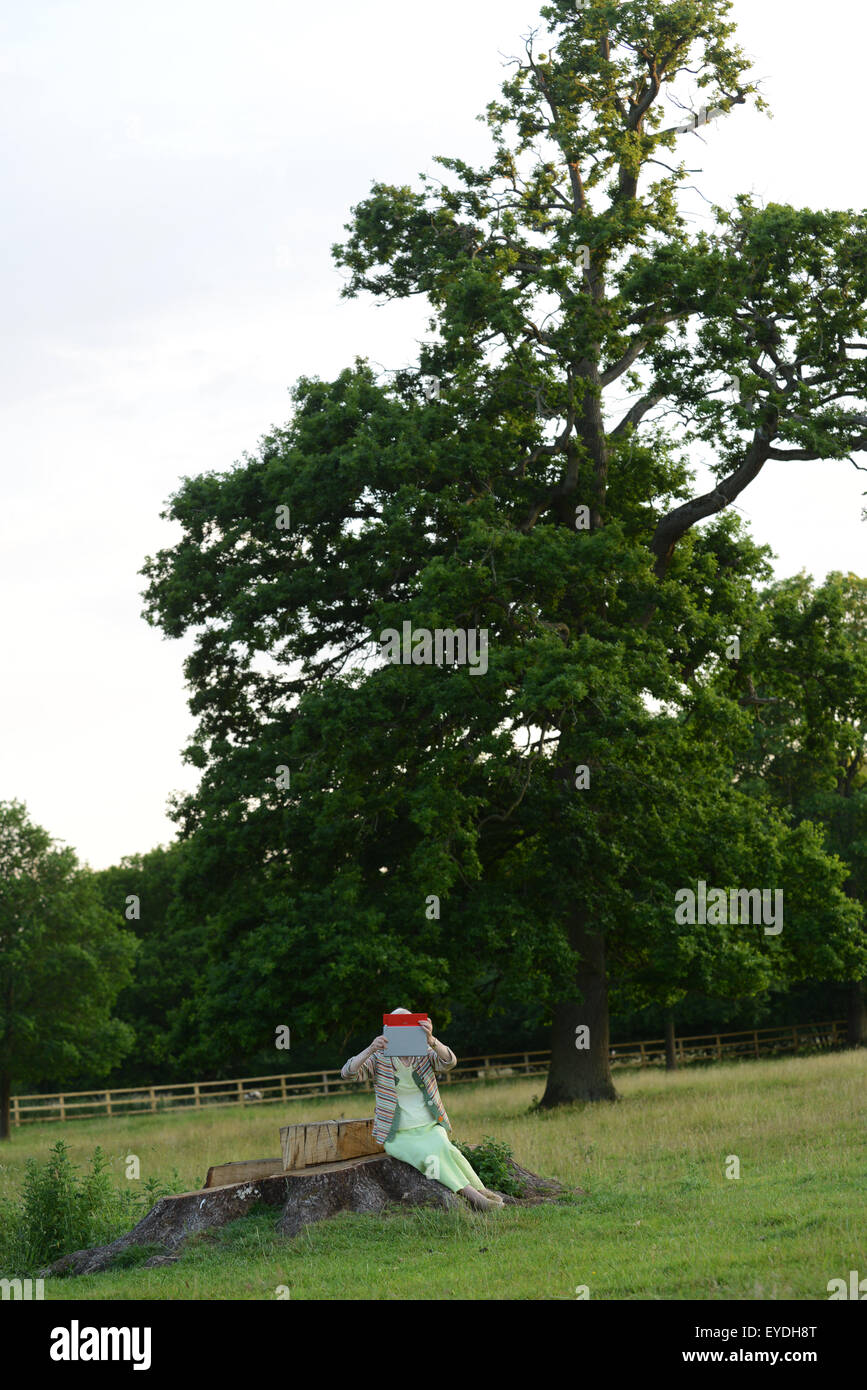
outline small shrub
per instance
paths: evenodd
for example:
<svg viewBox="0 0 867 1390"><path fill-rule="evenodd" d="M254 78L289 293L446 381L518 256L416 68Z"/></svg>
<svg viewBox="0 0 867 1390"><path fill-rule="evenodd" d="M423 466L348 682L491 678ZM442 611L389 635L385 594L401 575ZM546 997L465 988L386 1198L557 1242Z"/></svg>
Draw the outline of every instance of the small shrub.
<svg viewBox="0 0 867 1390"><path fill-rule="evenodd" d="M19 1257L27 1267L46 1265L64 1254L85 1247L90 1227L86 1209L79 1192L75 1168L69 1158L67 1145L60 1139L52 1149L47 1163L41 1166L33 1157L26 1161L20 1214L19 1241ZM91 1175L91 1191L96 1195L100 1186L100 1161L101 1151L97 1149Z"/></svg>
<svg viewBox="0 0 867 1390"><path fill-rule="evenodd" d="M3 1196L0 1200L0 1275L18 1273L17 1266L18 1246L19 1242L18 1231L19 1212L12 1200Z"/></svg>
<svg viewBox="0 0 867 1390"><path fill-rule="evenodd" d="M179 1181L178 1171L176 1167L172 1171L172 1180L169 1184L153 1176L126 1192L118 1195L126 1200L131 1224L137 1224L151 1209L162 1198L184 1190Z"/></svg>
<svg viewBox="0 0 867 1390"><path fill-rule="evenodd" d="M73 1251L110 1242L136 1224L158 1200L173 1189L151 1177L136 1190L118 1190L111 1184L108 1159L99 1145L91 1157L89 1170L79 1177L77 1166L71 1163L66 1142L60 1139L50 1151L48 1161L42 1166L33 1158L27 1160L20 1205L6 1201L0 1214L0 1250L5 1264L21 1274L46 1265Z"/></svg>
<svg viewBox="0 0 867 1390"><path fill-rule="evenodd" d="M506 1141L497 1139L490 1136L484 1136L482 1142L475 1146L470 1146L455 1140L455 1145L472 1166L484 1185L489 1189L517 1197L523 1196L524 1186L515 1176L507 1164L513 1157L511 1147Z"/></svg>

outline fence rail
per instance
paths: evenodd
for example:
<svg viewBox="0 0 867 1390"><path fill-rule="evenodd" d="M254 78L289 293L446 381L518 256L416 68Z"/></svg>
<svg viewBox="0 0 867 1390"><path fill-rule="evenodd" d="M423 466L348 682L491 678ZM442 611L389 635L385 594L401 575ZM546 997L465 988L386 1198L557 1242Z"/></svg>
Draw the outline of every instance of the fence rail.
<svg viewBox="0 0 867 1390"><path fill-rule="evenodd" d="M230 1080L203 1081L10 1097L12 1125L145 1113L266 1104L344 1094L359 1087L359 1082L342 1079L339 1069L317 1070L307 1072L274 1074ZM845 1041L846 1025L841 1019L830 1022L677 1037L676 1048L678 1063L767 1056L840 1046ZM551 1051L519 1051L468 1057L438 1080L447 1087L511 1077L545 1075ZM664 1038L613 1044L610 1055L612 1068L658 1065L666 1060ZM372 1091L372 1082L365 1082L360 1088Z"/></svg>

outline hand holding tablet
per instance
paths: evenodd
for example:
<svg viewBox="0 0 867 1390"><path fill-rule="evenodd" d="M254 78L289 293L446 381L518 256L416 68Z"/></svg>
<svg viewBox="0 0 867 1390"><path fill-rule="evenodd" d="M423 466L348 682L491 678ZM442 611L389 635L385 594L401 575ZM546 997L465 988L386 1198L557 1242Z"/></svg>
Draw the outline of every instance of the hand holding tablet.
<svg viewBox="0 0 867 1390"><path fill-rule="evenodd" d="M430 1044L430 1022L427 1014L383 1014L383 1035L386 1039L386 1046L382 1053L384 1057L423 1056L427 1054ZM427 1030L421 1026L422 1020L429 1025Z"/></svg>

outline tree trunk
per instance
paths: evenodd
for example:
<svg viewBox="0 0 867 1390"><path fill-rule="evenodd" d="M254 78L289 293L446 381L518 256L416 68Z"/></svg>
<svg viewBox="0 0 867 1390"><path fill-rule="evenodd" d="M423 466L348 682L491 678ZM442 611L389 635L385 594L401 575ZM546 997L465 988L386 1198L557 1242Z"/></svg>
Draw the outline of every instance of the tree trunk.
<svg viewBox="0 0 867 1390"><path fill-rule="evenodd" d="M867 1045L867 1001L864 981L854 981L849 984L848 997L847 1042L849 1047L861 1047Z"/></svg>
<svg viewBox="0 0 867 1390"><path fill-rule="evenodd" d="M10 1117L11 1077L3 1072L0 1076L0 1140L11 1139L11 1126Z"/></svg>
<svg viewBox="0 0 867 1390"><path fill-rule="evenodd" d="M665 1013L665 1057L667 1070L676 1070L678 1066L676 1050L674 1013L672 1009L667 1009Z"/></svg>
<svg viewBox="0 0 867 1390"><path fill-rule="evenodd" d="M587 931L583 919L576 917L570 929L570 943L582 958L576 973L576 983L583 996L583 1002L568 1001L555 1004L553 1014L551 1059L546 1088L540 1104L545 1109L578 1101L617 1100L617 1094L611 1077L608 996L604 937ZM577 1029L583 1025L589 1030L588 1047L577 1047Z"/></svg>

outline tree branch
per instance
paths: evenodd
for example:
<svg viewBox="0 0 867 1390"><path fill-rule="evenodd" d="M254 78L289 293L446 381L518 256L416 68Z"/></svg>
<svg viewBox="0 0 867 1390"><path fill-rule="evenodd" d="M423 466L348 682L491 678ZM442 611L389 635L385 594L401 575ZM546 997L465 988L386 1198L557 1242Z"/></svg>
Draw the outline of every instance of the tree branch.
<svg viewBox="0 0 867 1390"><path fill-rule="evenodd" d="M764 426L758 428L742 463L712 490L681 505L660 520L651 543L651 549L657 558L655 569L658 578L664 578L676 544L696 523L724 509L756 478L770 455L770 440L772 435Z"/></svg>
<svg viewBox="0 0 867 1390"><path fill-rule="evenodd" d="M637 402L627 413L611 433L609 437L613 439L621 437L630 425L637 426L646 413L664 398L662 391L650 393Z"/></svg>
<svg viewBox="0 0 867 1390"><path fill-rule="evenodd" d="M618 379L637 359L650 342L650 338L640 334L633 341L622 357L605 371L600 373L599 381L603 387ZM665 315L653 321L648 327L662 327L670 323L690 316L693 310Z"/></svg>
<svg viewBox="0 0 867 1390"><path fill-rule="evenodd" d="M807 461L826 460L828 456L827 452L804 450L785 450L771 447L768 451L767 457L773 460L790 461ZM847 448L858 452L867 450L867 434L847 443Z"/></svg>

